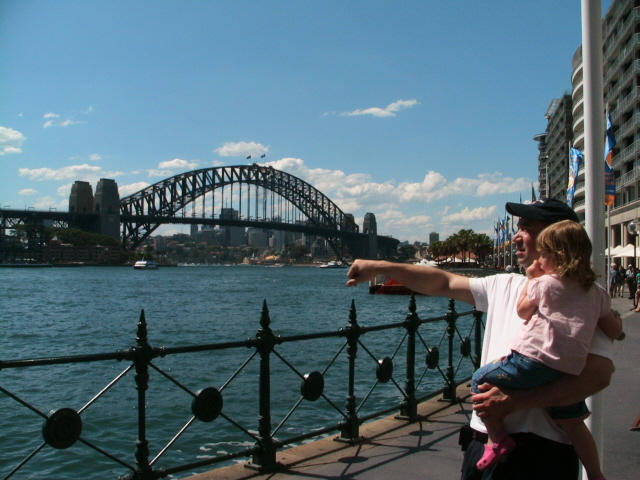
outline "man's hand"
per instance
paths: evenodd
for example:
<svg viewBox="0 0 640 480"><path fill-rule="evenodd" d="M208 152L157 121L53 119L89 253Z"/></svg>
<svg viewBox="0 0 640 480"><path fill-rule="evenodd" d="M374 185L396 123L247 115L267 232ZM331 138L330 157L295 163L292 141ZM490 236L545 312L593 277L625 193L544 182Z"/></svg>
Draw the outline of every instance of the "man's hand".
<svg viewBox="0 0 640 480"><path fill-rule="evenodd" d="M481 418L496 416L501 418L512 412L515 408L515 402L512 395L506 391L489 383L484 383L478 386L481 393L473 394L472 396L473 408L477 415Z"/></svg>
<svg viewBox="0 0 640 480"><path fill-rule="evenodd" d="M355 286L360 283L366 282L373 278L376 274L376 265L379 263L376 261L357 259L352 264L347 274L349 279L346 284L348 286Z"/></svg>

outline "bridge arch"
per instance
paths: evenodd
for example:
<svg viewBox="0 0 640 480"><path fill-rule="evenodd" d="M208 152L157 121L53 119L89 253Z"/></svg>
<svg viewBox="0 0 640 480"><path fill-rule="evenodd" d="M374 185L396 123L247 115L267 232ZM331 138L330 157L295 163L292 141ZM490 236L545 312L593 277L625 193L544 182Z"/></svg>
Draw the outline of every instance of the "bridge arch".
<svg viewBox="0 0 640 480"><path fill-rule="evenodd" d="M327 239L334 250L341 257L341 238L358 233L359 229L353 220L353 216L344 212L324 194L307 182L295 176L268 166L255 164L215 167L195 170L179 174L163 180L121 199L120 204L120 213L123 226L122 236L123 244L133 246L138 245L163 223L177 223L170 221L181 211L184 217L186 207L191 205L195 213L196 200L202 199L203 213L205 209L205 195L211 194L211 215L208 224L224 223L220 215L216 218L215 191L230 186L232 190L235 184L254 186L256 207L253 222L249 211L242 224L246 225L267 223L266 210L260 219L258 204L259 189L272 192L288 202L301 212L310 227ZM242 189L240 189L240 212L242 207ZM247 196L252 191L247 186ZM221 210L224 205L216 205ZM252 199L247 198L248 205Z"/></svg>

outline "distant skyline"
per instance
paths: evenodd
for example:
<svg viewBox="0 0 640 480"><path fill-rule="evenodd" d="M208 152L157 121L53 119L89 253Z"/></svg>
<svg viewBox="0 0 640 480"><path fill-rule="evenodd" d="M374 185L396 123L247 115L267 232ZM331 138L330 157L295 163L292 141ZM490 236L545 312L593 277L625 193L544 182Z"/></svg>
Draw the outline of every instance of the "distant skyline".
<svg viewBox="0 0 640 480"><path fill-rule="evenodd" d="M246 157L305 179L354 216L361 226L365 212L375 212L379 233L403 240L427 242L429 232L439 232L441 240L464 227L493 236L494 221L504 215L504 202L530 199L532 183L537 190L537 146L532 137L546 129L544 114L552 99L571 92L571 60L581 41L580 2L532 1L449 2L327 1L322 3L287 1L193 1L3 0L0 4L0 201L1 207L67 210L70 187L75 180L89 181L95 188L98 178L113 178L123 197L170 176L193 169L247 163ZM189 227L164 226L155 233L187 232ZM604 1L603 13L612 2Z"/></svg>

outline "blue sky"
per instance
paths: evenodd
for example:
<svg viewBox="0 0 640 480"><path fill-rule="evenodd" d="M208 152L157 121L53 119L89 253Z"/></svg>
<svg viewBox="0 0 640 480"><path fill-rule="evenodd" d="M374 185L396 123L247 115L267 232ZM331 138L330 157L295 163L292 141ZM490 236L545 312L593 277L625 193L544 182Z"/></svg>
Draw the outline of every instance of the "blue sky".
<svg viewBox="0 0 640 480"><path fill-rule="evenodd" d="M581 42L580 1L535 0L478 2L408 1L184 1L1 0L0 11L0 205L4 207L66 210L71 183L78 180L116 179L122 197L174 174L197 168L244 164L246 155L266 154L264 162L308 181L361 222L366 211L376 213L379 233L405 240L424 240L434 230L443 238L463 227L490 234L497 218L504 214L504 202L530 199L532 182L537 187L537 146L532 137L546 128L545 112L551 100L571 90L571 57Z"/></svg>

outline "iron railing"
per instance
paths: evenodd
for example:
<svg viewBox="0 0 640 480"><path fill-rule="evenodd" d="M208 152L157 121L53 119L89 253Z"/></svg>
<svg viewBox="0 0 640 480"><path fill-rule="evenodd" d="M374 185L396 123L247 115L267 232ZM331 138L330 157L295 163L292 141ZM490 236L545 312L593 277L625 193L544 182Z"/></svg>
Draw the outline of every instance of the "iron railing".
<svg viewBox="0 0 640 480"><path fill-rule="evenodd" d="M348 325L336 331L310 333L301 335L279 336L272 332L269 311L265 299L262 309L259 329L254 337L243 341L171 347L154 347L149 343L144 309L140 314L135 345L129 349L107 353L0 361L0 371L5 373L13 369L114 360L131 362L80 409L60 408L45 413L21 396L0 385L0 391L44 420L39 446L23 457L12 459L0 466L0 474L5 480L19 472L48 445L55 452L83 444L130 473L123 478L134 480L150 480L247 457L252 460L247 464L263 471L277 471L277 451L283 447L339 431L338 439L350 442L360 441L359 427L363 422L398 411L400 418L410 422L419 420L417 405L424 399L442 394L442 401L456 403L456 386L470 377L458 378L464 361L468 367L477 368L479 364L483 324L481 311L456 312L454 300L450 300L447 312L443 316L419 319L413 295L406 318L401 322L363 327L358 323L355 305L352 300ZM130 372L134 372L137 392L137 439L131 442L135 462L109 451L84 435L82 414ZM195 422L211 422L219 418L229 422L244 438L254 442L250 448L193 462L159 468L158 461ZM242 348L253 349L252 353L219 388L210 386L195 392L153 361L157 358L199 352L225 351ZM150 380L150 368L189 394L191 417L151 459L148 433L148 418L147 391L155 385ZM252 430L225 413L223 397L224 390L255 357L258 361L259 409L256 429ZM311 341L315 339L341 339L334 354L322 371L310 369L308 365L296 366L277 348L287 343ZM301 380L300 387L291 393L297 398L290 410L274 429L271 418L272 410L271 382L274 374L270 359L278 359ZM304 402L314 402L322 398L330 411L340 420L330 424L335 417L326 416L321 425L288 438L280 438L279 434L295 410ZM346 356L347 378L337 377L346 384L345 409L341 408L325 389L326 374L339 359ZM365 415L360 412L376 387L390 382L399 393L392 405ZM363 342L370 333L392 330L404 331L397 339L388 334L388 341L397 341L391 355L380 358ZM394 360L404 344L406 352L404 387L399 384L393 373ZM444 388L428 391L422 390L428 374L442 377ZM366 394L357 396L356 382L361 376L372 377L373 384ZM420 328L441 328L439 341L427 342ZM8 424L17 412L11 408L0 413ZM417 377L419 351L424 354L423 372ZM359 348L368 363L355 365ZM440 349L446 349L446 365L441 366Z"/></svg>

